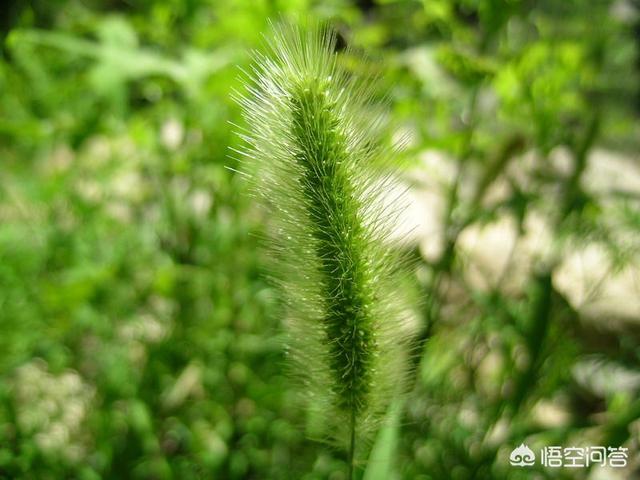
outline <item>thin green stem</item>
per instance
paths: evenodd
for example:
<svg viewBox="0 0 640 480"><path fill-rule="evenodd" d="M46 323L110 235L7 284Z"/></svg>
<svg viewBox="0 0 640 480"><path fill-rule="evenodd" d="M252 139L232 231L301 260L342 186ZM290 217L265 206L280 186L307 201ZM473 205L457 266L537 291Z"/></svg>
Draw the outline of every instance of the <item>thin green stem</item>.
<svg viewBox="0 0 640 480"><path fill-rule="evenodd" d="M348 471L348 480L353 480L355 473L355 457L356 435L356 421L355 410L352 410L350 424L350 439L348 455L348 464L349 462Z"/></svg>

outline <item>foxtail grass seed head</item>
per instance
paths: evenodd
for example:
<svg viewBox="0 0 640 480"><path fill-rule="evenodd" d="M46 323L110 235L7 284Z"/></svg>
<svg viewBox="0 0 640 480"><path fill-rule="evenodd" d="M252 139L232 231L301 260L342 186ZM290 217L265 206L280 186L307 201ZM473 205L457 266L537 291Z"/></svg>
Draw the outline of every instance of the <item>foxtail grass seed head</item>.
<svg viewBox="0 0 640 480"><path fill-rule="evenodd" d="M268 245L274 274L287 302L286 323L290 356L310 407L317 408L331 437L343 445L355 431L358 438L366 438L381 417L391 398L401 390L406 374L409 339L407 324L411 311L407 305L403 274L405 270L398 248L387 239L396 214L382 199L395 183L389 169L392 156L379 139L380 116L375 114L369 78L353 78L340 65L335 49L336 37L327 28L279 26L269 35L267 53L257 54L252 71L246 75L247 93L237 97L243 109L246 127L240 131L246 146L239 151L244 172L251 182L255 195L269 212L270 231Z"/></svg>

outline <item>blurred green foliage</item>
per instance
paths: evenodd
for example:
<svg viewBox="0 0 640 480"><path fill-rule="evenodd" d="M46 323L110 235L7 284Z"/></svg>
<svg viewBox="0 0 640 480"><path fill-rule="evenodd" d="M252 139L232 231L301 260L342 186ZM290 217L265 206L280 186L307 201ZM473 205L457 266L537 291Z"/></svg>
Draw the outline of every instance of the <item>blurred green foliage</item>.
<svg viewBox="0 0 640 480"><path fill-rule="evenodd" d="M562 265L577 248L599 245L612 265L604 280L634 269L640 250L640 191L619 180L603 193L585 180L596 148L629 156L628 170L639 169L639 5L631 0L468 0L380 1L116 0L8 2L3 20L0 82L0 478L50 479L345 478L344 454L305 439L305 418L286 373L278 294L265 278L258 240L268 223L247 195L229 151L240 141L232 134L240 114L230 95L240 87L239 68L246 68L269 20L310 16L331 21L347 43L368 56L367 64L347 51L342 58L354 72L374 68L395 129L388 141L402 134L408 139L401 152L409 172L420 171L426 152L437 152L446 172L438 192L443 203L442 217L427 219L441 230L435 253L416 241L416 282L424 293L414 388L381 432L364 478L451 479L532 478L532 471L509 467L508 452L524 441L534 446L587 444L629 447L629 468L619 478L639 478L640 312L584 311L561 279ZM546 219L549 251L529 261L511 260L527 268L517 288L508 286L512 271L486 286L473 280L473 256L464 245L465 233L511 219L517 238L526 238L533 213ZM548 470L537 466L535 478L596 478L589 469ZM637 298L624 293L622 302L637 306ZM490 195L501 184L502 195Z"/></svg>

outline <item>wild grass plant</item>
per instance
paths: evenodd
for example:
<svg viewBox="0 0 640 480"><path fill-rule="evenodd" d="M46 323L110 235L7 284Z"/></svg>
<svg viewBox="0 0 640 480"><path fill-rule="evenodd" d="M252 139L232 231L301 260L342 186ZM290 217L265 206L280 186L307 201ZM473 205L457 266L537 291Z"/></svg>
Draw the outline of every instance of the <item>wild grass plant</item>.
<svg viewBox="0 0 640 480"><path fill-rule="evenodd" d="M286 298L286 325L294 375L299 379L309 407L315 410L327 428L322 431L347 450L351 479L358 460L393 396L401 392L407 371L409 344L407 323L410 313L407 294L401 290L404 261L388 239L397 207L382 198L394 185L394 176L381 173L389 170L391 153L375 135L382 121L373 108L369 78L354 78L340 65L334 32L321 26L297 27L275 26L266 53L257 55L252 72L248 76L247 95L239 99L247 126L242 132L247 148L240 151L255 194L270 213L271 230L268 242L274 275Z"/></svg>

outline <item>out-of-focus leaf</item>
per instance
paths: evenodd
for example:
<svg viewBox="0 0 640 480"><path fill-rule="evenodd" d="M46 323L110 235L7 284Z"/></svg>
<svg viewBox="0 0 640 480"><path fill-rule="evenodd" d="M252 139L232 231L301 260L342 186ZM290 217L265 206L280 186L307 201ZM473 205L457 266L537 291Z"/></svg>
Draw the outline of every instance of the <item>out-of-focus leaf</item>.
<svg viewBox="0 0 640 480"><path fill-rule="evenodd" d="M369 458L363 479L366 480L391 480L400 478L395 470L397 466L395 463L396 456L396 452L400 435L400 426L404 402L402 399L396 399L391 403L385 420L381 428L378 433L376 440Z"/></svg>

